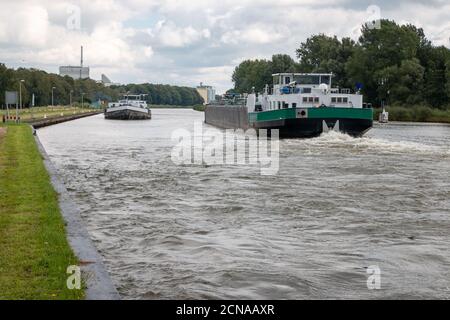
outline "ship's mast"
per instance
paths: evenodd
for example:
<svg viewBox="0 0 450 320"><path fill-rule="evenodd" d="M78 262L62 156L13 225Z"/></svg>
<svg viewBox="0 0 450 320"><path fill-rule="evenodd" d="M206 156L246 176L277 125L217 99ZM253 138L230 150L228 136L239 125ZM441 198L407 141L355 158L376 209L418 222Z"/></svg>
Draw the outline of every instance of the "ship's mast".
<svg viewBox="0 0 450 320"><path fill-rule="evenodd" d="M81 62L80 67L81 65L80 72L80 80L82 79L82 75L83 63L83 46L81 46Z"/></svg>

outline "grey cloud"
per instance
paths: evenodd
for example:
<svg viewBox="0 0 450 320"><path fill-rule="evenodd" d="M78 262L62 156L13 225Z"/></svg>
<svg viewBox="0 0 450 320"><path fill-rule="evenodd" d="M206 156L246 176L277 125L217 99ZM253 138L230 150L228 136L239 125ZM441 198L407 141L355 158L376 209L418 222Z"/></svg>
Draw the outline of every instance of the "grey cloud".
<svg viewBox="0 0 450 320"><path fill-rule="evenodd" d="M161 83L175 83L187 85L196 85L199 79L213 83L221 88L231 87L231 71L240 59L268 57L276 53L287 53L294 57L296 48L312 34L322 33L356 37L354 32L368 17L366 10L371 5L380 6L381 16L400 21L410 21L423 26L428 37L441 44L450 37L450 18L447 1L436 0L426 1L386 1L364 0L356 2L345 0L304 1L292 0L269 1L227 0L216 2L196 2L154 1L134 0L130 2L123 0L79 0L72 3L81 5L82 13L82 29L79 33L64 31L67 15L66 7L49 0L34 0L34 4L39 4L47 10L50 27L47 34L48 40L47 49L2 42L0 33L0 61L5 61L13 65L20 65L19 57L32 55L42 58L40 65L51 71L56 70L59 62L54 59L64 59L64 50L70 50L84 43L93 50L87 53L87 59L95 68L108 70L115 75L114 81L126 82L143 81L155 81ZM152 22L148 25L128 24L135 19ZM112 21L116 23L113 30L109 31ZM215 74L208 74L207 70L215 70ZM54 60L54 67L47 67ZM68 51L65 57L74 54ZM124 24L134 26L125 28ZM102 73L99 69L93 73ZM17 0L24 3L28 0ZM101 49L106 46L107 51ZM71 47L65 48L69 43Z"/></svg>

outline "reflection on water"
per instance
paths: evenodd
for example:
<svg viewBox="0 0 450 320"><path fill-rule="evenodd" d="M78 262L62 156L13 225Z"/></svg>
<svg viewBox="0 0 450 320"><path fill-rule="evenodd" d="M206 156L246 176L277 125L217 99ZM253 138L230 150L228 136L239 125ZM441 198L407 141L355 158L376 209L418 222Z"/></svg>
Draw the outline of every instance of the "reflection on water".
<svg viewBox="0 0 450 320"><path fill-rule="evenodd" d="M184 128L191 130L195 121L202 120L204 114L190 110L157 110L153 111L154 119L150 121L125 122L104 120L101 115L40 129L38 135L81 210L89 230L121 294L129 299L204 299L248 298L253 299L367 298L450 298L450 177L450 127L438 125L392 124L376 127L365 137L357 139L333 132L314 139L298 140L281 140L280 145L280 170L276 176L261 176L258 168L250 166L203 166L195 165L175 166L171 160L171 134L175 129ZM368 291L366 268L375 265L381 269L381 290Z"/></svg>

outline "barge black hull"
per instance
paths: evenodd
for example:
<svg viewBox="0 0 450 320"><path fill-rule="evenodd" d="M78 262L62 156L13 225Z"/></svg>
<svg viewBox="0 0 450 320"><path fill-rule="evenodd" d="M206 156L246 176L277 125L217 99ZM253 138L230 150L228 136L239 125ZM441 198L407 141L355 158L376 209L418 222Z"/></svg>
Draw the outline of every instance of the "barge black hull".
<svg viewBox="0 0 450 320"><path fill-rule="evenodd" d="M341 119L337 118L335 119L287 119L272 121L265 121L254 123L251 127L257 130L261 129L272 130L276 129L279 130L279 138L308 138L320 136L324 132L335 130L349 135L353 137L362 137L366 132L372 128L373 121L364 119Z"/></svg>
<svg viewBox="0 0 450 320"><path fill-rule="evenodd" d="M141 111L137 111L125 109L126 110L120 110L109 112L105 112L105 119L114 120L146 120L151 119L151 112L149 109L147 113Z"/></svg>
<svg viewBox="0 0 450 320"><path fill-rule="evenodd" d="M246 129L253 128L258 131L262 129L271 130L279 130L279 138L308 138L320 136L322 133L333 130L347 134L354 137L360 137L372 128L374 120L370 119L345 118L341 117L331 118L291 118L249 122L247 108L244 106L229 106L209 105L205 110L205 123L224 129ZM266 134L270 135L270 131Z"/></svg>

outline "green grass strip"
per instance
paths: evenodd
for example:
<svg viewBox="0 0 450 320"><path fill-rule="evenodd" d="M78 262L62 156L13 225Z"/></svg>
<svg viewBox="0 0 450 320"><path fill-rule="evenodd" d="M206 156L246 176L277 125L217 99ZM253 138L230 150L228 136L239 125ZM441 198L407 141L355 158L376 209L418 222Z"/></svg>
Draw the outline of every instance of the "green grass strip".
<svg viewBox="0 0 450 320"><path fill-rule="evenodd" d="M0 138L0 299L37 299L41 300L84 299L84 290L69 290L66 285L67 277L66 270L69 265L77 265L77 260L67 241L64 222L61 215L58 203L58 196L51 185L49 176L46 170L29 126L25 125L8 125L6 135Z"/></svg>

